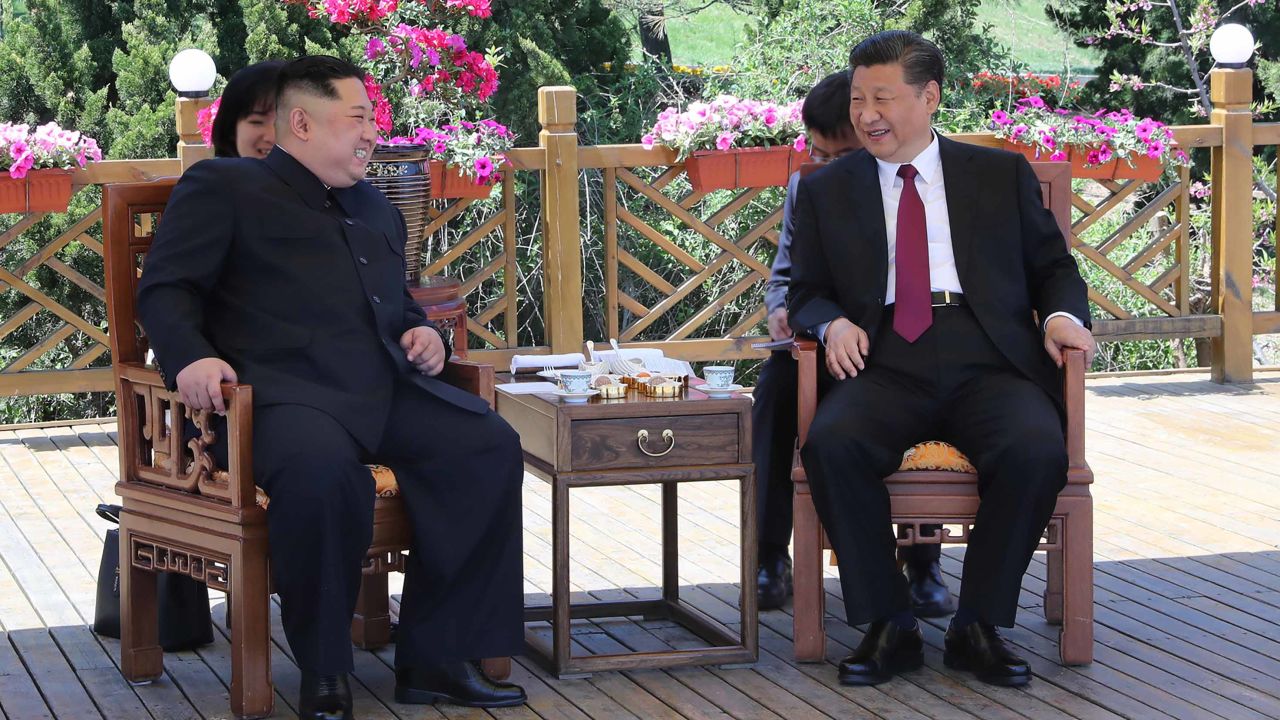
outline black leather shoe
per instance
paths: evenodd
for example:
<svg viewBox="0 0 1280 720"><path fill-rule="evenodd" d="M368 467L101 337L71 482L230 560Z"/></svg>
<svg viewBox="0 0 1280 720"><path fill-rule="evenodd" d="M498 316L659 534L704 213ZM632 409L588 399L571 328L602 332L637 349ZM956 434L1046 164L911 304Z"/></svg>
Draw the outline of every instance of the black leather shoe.
<svg viewBox="0 0 1280 720"><path fill-rule="evenodd" d="M839 663L839 681L845 685L874 685L889 681L895 674L919 668L923 663L923 640L919 625L909 630L903 630L896 623L889 621L878 621L870 625L863 640L853 654Z"/></svg>
<svg viewBox="0 0 1280 720"><path fill-rule="evenodd" d="M763 610L778 609L784 606L787 600L793 594L792 561L785 551L761 559L758 573L757 586L758 609Z"/></svg>
<svg viewBox="0 0 1280 720"><path fill-rule="evenodd" d="M347 675L320 675L302 670L298 713L301 720L353 720L352 700Z"/></svg>
<svg viewBox="0 0 1280 720"><path fill-rule="evenodd" d="M981 622L974 622L961 629L950 627L945 636L944 662L946 666L955 669L972 671L982 682L1004 686L1022 686L1030 682L1032 676L1026 661L1014 654L994 626Z"/></svg>
<svg viewBox="0 0 1280 720"><path fill-rule="evenodd" d="M946 616L955 612L955 604L950 592L945 583L939 561L935 559L928 563L919 565L908 563L907 570L910 598L913 614L917 617L933 618Z"/></svg>
<svg viewBox="0 0 1280 720"><path fill-rule="evenodd" d="M509 683L492 681L485 675L477 662L464 660L450 662L436 666L420 668L396 668L395 702L410 704L430 704L441 702L470 707L491 708L523 705L527 699L525 692L520 686Z"/></svg>

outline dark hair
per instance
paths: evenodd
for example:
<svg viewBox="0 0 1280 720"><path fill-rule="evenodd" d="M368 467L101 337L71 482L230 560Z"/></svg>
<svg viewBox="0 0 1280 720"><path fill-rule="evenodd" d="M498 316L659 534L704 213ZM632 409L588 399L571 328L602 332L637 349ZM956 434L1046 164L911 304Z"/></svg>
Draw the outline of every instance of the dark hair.
<svg viewBox="0 0 1280 720"><path fill-rule="evenodd" d="M835 138L853 131L850 115L850 72L845 70L828 75L820 81L809 91L802 105L801 112L803 123L808 130L815 131L828 138Z"/></svg>
<svg viewBox="0 0 1280 720"><path fill-rule="evenodd" d="M232 76L222 93L218 110L211 130L211 140L216 157L238 157L236 138L236 127L241 120L253 113L274 107L278 74L285 63L281 61L264 61L241 69Z"/></svg>
<svg viewBox="0 0 1280 720"><path fill-rule="evenodd" d="M859 67L898 63L902 65L905 81L921 91L930 80L937 81L940 93L944 80L944 60L940 49L932 42L916 33L903 30L887 30L874 34L857 44L850 53L850 72Z"/></svg>
<svg viewBox="0 0 1280 720"><path fill-rule="evenodd" d="M276 100L278 105L279 101L288 91L297 90L313 95L329 99L338 99L338 94L332 83L336 80L352 78L364 81L365 72L354 64L336 57L324 55L310 55L300 57L289 62L281 68L278 79Z"/></svg>

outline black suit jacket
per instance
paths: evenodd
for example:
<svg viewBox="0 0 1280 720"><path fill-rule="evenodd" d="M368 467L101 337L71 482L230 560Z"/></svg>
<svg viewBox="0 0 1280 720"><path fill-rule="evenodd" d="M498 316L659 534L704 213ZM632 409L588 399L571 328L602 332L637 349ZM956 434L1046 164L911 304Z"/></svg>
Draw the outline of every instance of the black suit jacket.
<svg viewBox="0 0 1280 720"><path fill-rule="evenodd" d="M186 171L172 193L145 261L138 292L138 315L171 387L177 373L198 358L221 357L235 369L240 382L254 385L254 405L303 404L328 412L367 448L376 447L398 377L457 405L482 414L489 409L484 400L415 371L398 344L402 334L415 326L433 327L410 296L404 279L406 230L402 216L377 189L362 181L348 188L327 190L316 176L278 147L266 159L232 158L201 161Z"/></svg>
<svg viewBox="0 0 1280 720"><path fill-rule="evenodd" d="M954 254L962 290L980 325L1010 362L1060 403L1062 395L1054 365L1043 348L1043 336L1032 311L1042 319L1057 311L1069 312L1089 325L1087 290L1051 212L1044 207L1037 177L1026 159L1015 153L956 142L939 136L939 146ZM811 329L842 316L863 328L874 342L883 316L888 273L887 240L883 205L875 158L864 150L838 160L803 179L798 188L794 214L793 269L789 309L791 327Z"/></svg>

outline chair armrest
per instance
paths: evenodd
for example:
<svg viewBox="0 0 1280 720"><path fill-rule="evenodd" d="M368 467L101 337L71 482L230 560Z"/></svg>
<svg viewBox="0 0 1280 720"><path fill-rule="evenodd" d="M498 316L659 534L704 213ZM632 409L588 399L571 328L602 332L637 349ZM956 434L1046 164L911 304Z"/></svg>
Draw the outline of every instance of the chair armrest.
<svg viewBox="0 0 1280 720"><path fill-rule="evenodd" d="M471 361L451 359L445 365L442 371L437 377L443 381L453 386L484 398L491 408L495 408L496 396L495 386L496 380L495 370L492 365Z"/></svg>
<svg viewBox="0 0 1280 720"><path fill-rule="evenodd" d="M115 365L118 395L117 399L122 482L138 479L177 491L221 498L237 508L255 507L255 490L252 471L252 386L245 384L221 383L221 389L226 409L227 429L223 441L227 443L228 485L225 490L208 485L197 486L183 468L152 465L145 460L155 455L143 452L138 443L149 440L154 454L172 458L182 457L184 448L188 447L181 418L185 415L185 406L177 392L167 390L158 370L138 362L120 362ZM207 411L194 411L192 421L207 428ZM168 418L168 433L157 439L154 428L164 422L162 415ZM139 402L125 402L128 397L136 398ZM125 463L136 463L135 467L127 467ZM143 434L146 428L151 436Z"/></svg>
<svg viewBox="0 0 1280 720"><path fill-rule="evenodd" d="M810 339L797 339L793 344L791 350L792 357L796 359L798 366L797 391L797 431L799 446L803 446L807 438L807 434L816 412L817 398L817 342Z"/></svg>
<svg viewBox="0 0 1280 720"><path fill-rule="evenodd" d="M1063 393L1066 416L1066 439L1069 467L1082 467L1086 466L1085 451L1085 355L1082 350L1069 349L1064 352Z"/></svg>

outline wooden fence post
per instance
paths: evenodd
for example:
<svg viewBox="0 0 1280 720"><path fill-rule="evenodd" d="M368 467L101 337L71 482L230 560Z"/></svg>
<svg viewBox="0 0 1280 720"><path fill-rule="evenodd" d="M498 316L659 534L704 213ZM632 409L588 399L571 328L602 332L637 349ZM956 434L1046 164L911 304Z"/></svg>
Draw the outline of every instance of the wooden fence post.
<svg viewBox="0 0 1280 720"><path fill-rule="evenodd" d="M1212 340L1212 377L1217 382L1251 382L1253 371L1252 259L1253 253L1252 202L1253 176L1253 133L1251 112L1253 73L1248 69L1218 69L1211 72L1211 123L1223 127L1223 145L1211 150L1212 194L1212 307L1223 319L1223 335Z"/></svg>
<svg viewBox="0 0 1280 720"><path fill-rule="evenodd" d="M178 97L175 105L176 129L179 139L177 146L177 155L184 173L193 163L215 156L212 146L205 144L199 130L197 116L200 111L213 103L209 97L196 98Z"/></svg>
<svg viewBox="0 0 1280 720"><path fill-rule="evenodd" d="M541 87L538 92L538 111L541 128L538 141L546 154L546 168L541 188L543 235L544 297L546 336L553 353L580 352L583 342L583 288L579 201L578 138L576 134L576 89L571 86Z"/></svg>

